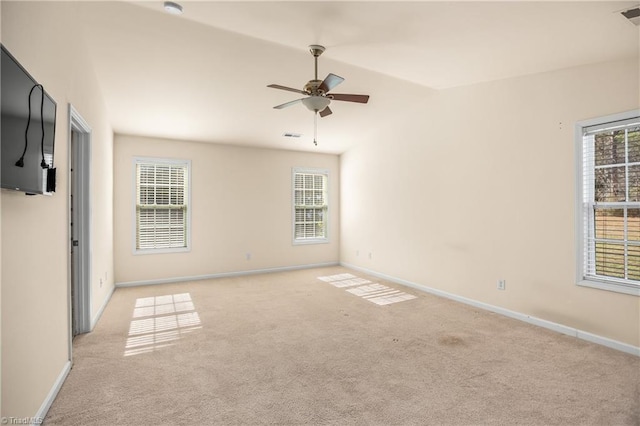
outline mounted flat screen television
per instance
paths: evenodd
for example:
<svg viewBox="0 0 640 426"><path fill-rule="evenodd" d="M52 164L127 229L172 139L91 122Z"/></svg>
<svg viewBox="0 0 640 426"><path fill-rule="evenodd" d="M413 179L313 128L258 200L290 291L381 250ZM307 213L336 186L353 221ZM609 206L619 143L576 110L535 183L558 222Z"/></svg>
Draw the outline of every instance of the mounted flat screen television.
<svg viewBox="0 0 640 426"><path fill-rule="evenodd" d="M55 171L53 163L56 117L56 103L37 82L8 51L5 46L1 45L0 81L1 117L0 127L1 161L1 187L31 194L49 194L55 191Z"/></svg>

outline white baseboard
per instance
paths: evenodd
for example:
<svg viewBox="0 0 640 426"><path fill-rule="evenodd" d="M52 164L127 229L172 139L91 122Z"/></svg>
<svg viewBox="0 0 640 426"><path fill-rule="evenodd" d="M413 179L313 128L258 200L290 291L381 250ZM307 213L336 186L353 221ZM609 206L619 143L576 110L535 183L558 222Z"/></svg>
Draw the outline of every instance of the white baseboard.
<svg viewBox="0 0 640 426"><path fill-rule="evenodd" d="M91 320L90 329L90 331L92 331L102 315L115 290L115 285L111 287L111 288L104 300L98 311Z"/></svg>
<svg viewBox="0 0 640 426"><path fill-rule="evenodd" d="M584 340L614 349L640 357L640 347L635 346L597 335L571 327L542 319L525 314L464 297L402 279L377 272L369 269L342 262L339 265L355 270L386 280L422 291L466 304L485 310L499 314L535 325Z"/></svg>
<svg viewBox="0 0 640 426"><path fill-rule="evenodd" d="M168 278L163 279L122 282L114 284L116 288L123 287L129 287L149 285L163 284L184 282L202 280L250 275L298 270L332 266L338 266L339 262L330 262L326 263L293 266L269 268L253 270L228 272L212 274L192 276Z"/></svg>
<svg viewBox="0 0 640 426"><path fill-rule="evenodd" d="M30 425L41 425L48 411L55 399L61 387L69 373L71 368L71 361L67 361L64 365L62 370L53 385L49 393L43 402L40 408L36 414L31 420Z"/></svg>

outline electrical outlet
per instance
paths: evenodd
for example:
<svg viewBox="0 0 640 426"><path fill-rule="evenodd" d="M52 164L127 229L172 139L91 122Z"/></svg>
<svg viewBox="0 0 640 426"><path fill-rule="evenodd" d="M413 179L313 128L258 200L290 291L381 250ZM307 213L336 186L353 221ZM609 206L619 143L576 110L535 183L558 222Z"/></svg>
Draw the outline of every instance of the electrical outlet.
<svg viewBox="0 0 640 426"><path fill-rule="evenodd" d="M359 256L360 252L359 250L356 250L356 256Z"/></svg>
<svg viewBox="0 0 640 426"><path fill-rule="evenodd" d="M502 279L497 281L497 289L500 290L506 290L506 280Z"/></svg>
<svg viewBox="0 0 640 426"><path fill-rule="evenodd" d="M372 254L370 251L368 254L368 258L371 259L372 259Z"/></svg>
<svg viewBox="0 0 640 426"><path fill-rule="evenodd" d="M100 286L101 288L103 284L103 280L101 277L100 279Z"/></svg>
<svg viewBox="0 0 640 426"><path fill-rule="evenodd" d="M246 255L245 256L247 261L251 260L252 255L250 254L252 253L246 253Z"/></svg>

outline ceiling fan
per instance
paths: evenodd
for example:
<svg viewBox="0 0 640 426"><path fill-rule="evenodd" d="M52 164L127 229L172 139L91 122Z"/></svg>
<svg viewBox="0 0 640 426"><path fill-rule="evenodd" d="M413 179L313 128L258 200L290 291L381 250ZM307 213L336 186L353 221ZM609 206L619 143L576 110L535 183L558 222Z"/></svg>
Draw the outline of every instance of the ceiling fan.
<svg viewBox="0 0 640 426"><path fill-rule="evenodd" d="M318 113L322 118L333 113L329 107L332 100L362 103L367 103L369 99L368 95L347 94L329 93L331 90L344 81L344 78L331 73L323 80L318 80L318 57L325 51L325 47L318 45L310 45L309 49L314 58L315 71L315 75L314 79L307 82L302 90L275 84L270 84L267 87L288 91L305 95L305 97L281 104L274 107L276 109L282 109L296 104L301 103L315 113L314 140L314 144L318 145L316 139L317 129L317 117Z"/></svg>

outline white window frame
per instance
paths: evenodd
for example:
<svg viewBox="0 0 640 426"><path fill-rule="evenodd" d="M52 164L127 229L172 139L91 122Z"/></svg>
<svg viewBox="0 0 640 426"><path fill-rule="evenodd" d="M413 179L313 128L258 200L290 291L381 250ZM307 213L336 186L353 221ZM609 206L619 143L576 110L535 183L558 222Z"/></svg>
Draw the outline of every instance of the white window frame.
<svg viewBox="0 0 640 426"><path fill-rule="evenodd" d="M591 276L587 268L587 264L593 264L586 257L590 251L587 247L588 227L592 227L593 223L592 216L589 212L593 204L593 190L584 181L584 167L593 168L593 157L587 157L584 135L586 131L599 127L603 129L615 127L617 123L634 120L640 117L640 110L633 110L622 113L581 121L576 124L575 129L576 184L576 231L577 265L577 285L633 295L640 296L640 283L636 284L625 280ZM587 160L591 163L584 164Z"/></svg>
<svg viewBox="0 0 640 426"><path fill-rule="evenodd" d="M150 254L173 253L189 252L191 249L191 217L192 203L191 190L192 186L191 171L191 160L168 158L146 157L133 157L133 192L133 207L132 211L133 215L132 238L133 254ZM137 178L137 165L140 163L152 163L168 165L181 165L186 167L186 181L187 187L185 195L186 197L186 231L185 236L186 242L185 247L169 248L149 248L139 249L137 246L137 210L138 196L137 189L138 185Z"/></svg>
<svg viewBox="0 0 640 426"><path fill-rule="evenodd" d="M316 168L308 168L298 167L292 169L291 179L292 229L292 241L293 245L297 245L320 244L329 243L329 233L330 229L329 222L330 204L329 200L330 194L330 174L328 169ZM324 190L325 194L324 198L325 202L324 211L324 222L325 236L322 238L296 238L296 226L295 181L295 176L300 173L305 174L323 175L325 178L325 186Z"/></svg>

